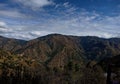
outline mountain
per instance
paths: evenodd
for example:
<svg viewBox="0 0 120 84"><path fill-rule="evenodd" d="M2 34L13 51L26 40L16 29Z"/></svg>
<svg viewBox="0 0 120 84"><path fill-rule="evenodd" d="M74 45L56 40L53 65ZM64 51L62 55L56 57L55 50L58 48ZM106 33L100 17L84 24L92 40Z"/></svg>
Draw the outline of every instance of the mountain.
<svg viewBox="0 0 120 84"><path fill-rule="evenodd" d="M99 61L105 58L115 56L120 54L120 38L112 38L110 39L100 38L92 36L70 36L58 34L52 34L45 36L41 37L28 41L20 40L16 39L12 39L8 38L0 37L0 48L4 49L5 50L11 51L17 54L26 56L30 57L29 56L40 61L40 62L45 64L46 65L50 67L57 67L62 68L68 63L71 61L74 63L78 63L83 64L91 60Z"/></svg>
<svg viewBox="0 0 120 84"><path fill-rule="evenodd" d="M120 39L118 38L105 39L103 38L93 37L87 36L89 37L78 37L80 38L76 40L79 40L78 45L79 43L82 47L84 51L87 58L88 59L94 60L98 60L98 61L105 58L105 57L109 57L117 55L119 55L120 54L119 50L120 52Z"/></svg>
<svg viewBox="0 0 120 84"><path fill-rule="evenodd" d="M36 80L37 84L83 84L86 80L86 84L105 84L105 80L104 74L103 74L107 66L106 65L109 59L109 62L119 63L120 53L120 38L112 38L108 39L91 36L73 36L57 34L51 34L28 41L21 40L10 38L0 37L0 78L5 78L7 79L7 83L3 83L3 81L6 82L6 80L5 79L1 79L2 83L4 84L8 84L11 79L13 83L16 80L17 84L21 84L19 83L20 81L18 80L22 80L22 84L26 84L27 81L28 83L29 84L33 84ZM114 69L118 72L119 70ZM95 82L93 80L96 78ZM29 81L26 80L31 80Z"/></svg>
<svg viewBox="0 0 120 84"><path fill-rule="evenodd" d="M26 46L25 46L19 50L18 51L19 54L22 54L26 56L30 56L34 58L36 58L40 60L40 62L42 62L46 64L50 67L59 67L63 68L65 64L66 64L70 61L79 62L79 63L83 62L83 58L82 55L83 57L82 53L83 55L83 50L79 47L78 46L73 38L71 37L58 34L52 34L54 35L49 35L35 39L28 42L27 42Z"/></svg>
<svg viewBox="0 0 120 84"><path fill-rule="evenodd" d="M27 41L21 40L10 38L8 38L0 36L0 49L7 50L12 52L17 50L23 46L25 44L26 44Z"/></svg>

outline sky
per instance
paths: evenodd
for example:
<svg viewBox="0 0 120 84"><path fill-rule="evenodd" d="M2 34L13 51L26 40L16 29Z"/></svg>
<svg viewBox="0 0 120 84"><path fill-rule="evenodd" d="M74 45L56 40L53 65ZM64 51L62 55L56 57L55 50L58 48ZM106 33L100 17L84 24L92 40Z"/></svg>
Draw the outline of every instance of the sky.
<svg viewBox="0 0 120 84"><path fill-rule="evenodd" d="M43 36L49 34L55 33L68 35L83 36L96 36L105 38L120 37L120 0L0 0L0 35L3 36L13 38L28 40Z"/></svg>

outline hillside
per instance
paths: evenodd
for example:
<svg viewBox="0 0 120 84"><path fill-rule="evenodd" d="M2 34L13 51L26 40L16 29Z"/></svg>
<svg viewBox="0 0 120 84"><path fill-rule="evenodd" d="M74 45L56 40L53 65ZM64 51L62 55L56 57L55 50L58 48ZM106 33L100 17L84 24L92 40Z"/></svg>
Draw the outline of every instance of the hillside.
<svg viewBox="0 0 120 84"><path fill-rule="evenodd" d="M51 34L53 35L49 35L35 39L28 41L26 45L16 52L20 53L18 54L23 54L27 56L31 56L31 57L39 59L42 62L44 62L48 64L48 65L61 66L65 64L69 60L75 60L77 62L78 59L78 62L83 61L83 60L86 61L92 60L99 61L107 57L115 56L120 54L119 49L120 51L120 39L117 38L107 39L95 37L91 37L89 36L85 37L69 36L57 34Z"/></svg>
<svg viewBox="0 0 120 84"><path fill-rule="evenodd" d="M13 79L13 83L15 77L19 75L21 76L17 78L20 79L16 81L19 83L19 80L27 81L26 80L30 79L29 83L34 82L32 81L39 80L36 84L55 84L59 82L59 84L67 84L65 83L74 84L80 84L84 81L89 80L84 84L88 84L88 82L91 84L105 84L105 79L103 75L107 62L103 60L108 59L106 60L113 58L110 62L114 62L114 61L118 63L119 59L120 49L120 39L118 38L114 38L108 39L95 37L89 36L82 37L80 36L70 36L58 34L53 34L41 37L28 41L21 40L8 38L2 37L0 37L0 49L1 47L0 54L0 63L1 69L0 67L1 76L2 78L2 74L4 74L3 76L8 78L9 80L8 81ZM95 77L96 79L97 80L93 81L92 81ZM26 79L26 76L29 76L28 79ZM18 66L20 70L18 72ZM22 84L26 84L24 81ZM10 76L12 79L9 79ZM95 65L98 64L100 65ZM9 83L4 83L7 84Z"/></svg>
<svg viewBox="0 0 120 84"><path fill-rule="evenodd" d="M36 78L41 72L42 74L45 69L44 66L34 59L30 58L31 57L26 57L13 54L12 54L9 52L4 50L0 50L0 83L5 84L16 84L14 83L18 84L22 84L27 82L31 83L29 82L33 81L33 78Z"/></svg>
<svg viewBox="0 0 120 84"><path fill-rule="evenodd" d="M113 72L119 72L120 68L120 55L118 55L110 58L106 58L100 61L98 64L102 66L105 71L107 70L108 65L110 65Z"/></svg>
<svg viewBox="0 0 120 84"><path fill-rule="evenodd" d="M70 36L58 34L53 34L49 35L37 38L29 41L25 41L21 40L12 39L1 37L0 42L1 48L9 51L13 51L15 53L20 55L29 56L40 61L41 63L45 63L47 66L52 67L59 67L63 68L69 61L73 61L73 62L82 64L88 61L92 60L99 61L107 57L110 57L115 56L120 54L120 40L119 38L115 38L107 39L89 36L84 37L74 36Z"/></svg>
<svg viewBox="0 0 120 84"><path fill-rule="evenodd" d="M0 36L0 49L2 49L13 52L14 51L18 50L19 49L25 44L26 44L27 41L17 39L9 38L4 37Z"/></svg>

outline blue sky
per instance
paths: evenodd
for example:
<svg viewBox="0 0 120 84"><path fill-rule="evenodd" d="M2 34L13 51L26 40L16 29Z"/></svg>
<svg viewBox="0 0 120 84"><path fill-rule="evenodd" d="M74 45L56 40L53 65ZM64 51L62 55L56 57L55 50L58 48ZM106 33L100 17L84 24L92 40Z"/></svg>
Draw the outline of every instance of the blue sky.
<svg viewBox="0 0 120 84"><path fill-rule="evenodd" d="M120 37L120 0L0 0L0 35L12 38L23 39L27 40L35 38L49 34L54 33L56 33L68 35L87 36L97 36L107 38L116 37Z"/></svg>

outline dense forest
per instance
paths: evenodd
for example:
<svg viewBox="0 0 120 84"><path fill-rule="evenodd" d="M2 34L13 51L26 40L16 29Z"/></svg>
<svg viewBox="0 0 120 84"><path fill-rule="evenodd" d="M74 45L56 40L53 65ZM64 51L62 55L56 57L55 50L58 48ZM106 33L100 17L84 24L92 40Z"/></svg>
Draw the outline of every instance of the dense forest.
<svg viewBox="0 0 120 84"><path fill-rule="evenodd" d="M46 66L42 66L44 65L35 60L30 58L16 55L14 55L9 52L8 52L1 50L0 53L0 83L5 84L57 84L89 84L87 83L94 84L105 84L105 79L103 75L103 70L98 66L93 66L94 62L88 63L87 67L76 63L71 62L73 61L69 61L69 63L64 66L64 69L56 68L58 67L50 68Z"/></svg>

